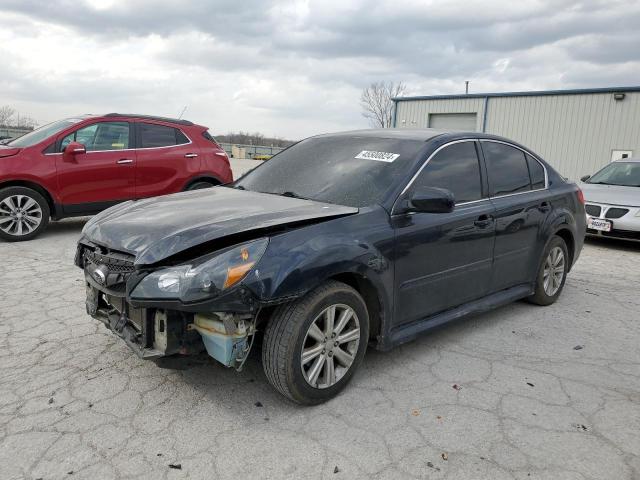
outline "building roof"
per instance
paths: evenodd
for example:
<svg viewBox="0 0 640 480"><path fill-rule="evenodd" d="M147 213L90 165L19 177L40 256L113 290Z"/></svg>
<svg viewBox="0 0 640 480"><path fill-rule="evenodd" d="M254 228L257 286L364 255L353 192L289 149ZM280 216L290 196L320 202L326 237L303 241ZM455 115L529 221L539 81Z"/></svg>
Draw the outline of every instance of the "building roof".
<svg viewBox="0 0 640 480"><path fill-rule="evenodd" d="M484 93L461 94L443 95L397 97L391 99L396 102L400 101L421 100L440 100L453 99L476 98L499 97L537 96L558 95L575 95L594 94L617 93L640 92L640 86L630 86L628 87L614 87L594 88L576 89L554 90L532 91L506 92Z"/></svg>

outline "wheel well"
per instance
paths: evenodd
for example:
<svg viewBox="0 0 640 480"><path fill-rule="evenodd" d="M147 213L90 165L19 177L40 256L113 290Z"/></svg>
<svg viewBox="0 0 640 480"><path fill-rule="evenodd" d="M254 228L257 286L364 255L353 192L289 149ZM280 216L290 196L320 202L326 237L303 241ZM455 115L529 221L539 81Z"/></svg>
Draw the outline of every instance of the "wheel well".
<svg viewBox="0 0 640 480"><path fill-rule="evenodd" d="M56 217L58 212L56 210L56 206L50 193L44 188L38 184L30 181L15 180L11 181L4 182L0 184L0 189L11 187L21 187L30 188L38 192L44 197L48 204L50 211L51 217Z"/></svg>
<svg viewBox="0 0 640 480"><path fill-rule="evenodd" d="M365 302L369 316L369 339L374 340L380 335L381 331L382 307L377 290L370 280L361 275L352 273L345 273L331 277L331 279L344 283L352 287L360 294Z"/></svg>
<svg viewBox="0 0 640 480"><path fill-rule="evenodd" d="M186 190L196 183L203 182L205 182L215 186L216 185L220 185L221 183L218 179L212 176L201 176L203 177L198 177L194 178L187 182L186 186L185 184L184 190Z"/></svg>
<svg viewBox="0 0 640 480"><path fill-rule="evenodd" d="M570 259L569 266L570 269L573 264L574 257L575 251L575 242L572 233L567 228L562 228L556 232L556 235L561 237L566 243Z"/></svg>

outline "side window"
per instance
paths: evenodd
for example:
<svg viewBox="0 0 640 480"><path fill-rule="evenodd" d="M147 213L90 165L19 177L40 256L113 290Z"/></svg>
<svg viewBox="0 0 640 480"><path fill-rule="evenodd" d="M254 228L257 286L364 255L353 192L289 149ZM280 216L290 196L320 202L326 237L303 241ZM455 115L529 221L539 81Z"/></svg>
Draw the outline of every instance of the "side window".
<svg viewBox="0 0 640 480"><path fill-rule="evenodd" d="M129 148L129 122L100 122L80 129L64 137L61 142L59 151L63 151L66 146L73 141L81 143L85 145L87 151L120 150Z"/></svg>
<svg viewBox="0 0 640 480"><path fill-rule="evenodd" d="M454 193L456 204L482 199L482 192L480 170L477 154L474 142L461 142L447 147L436 154L424 168L415 182L413 186L437 187L447 189Z"/></svg>
<svg viewBox="0 0 640 480"><path fill-rule="evenodd" d="M145 123L139 123L140 139L140 148L151 148L177 145L189 143L188 139L182 132L175 128L161 125Z"/></svg>
<svg viewBox="0 0 640 480"><path fill-rule="evenodd" d="M526 154L527 161L530 175L531 179L532 189L541 189L545 188L545 174L543 166L535 159L531 155Z"/></svg>
<svg viewBox="0 0 640 480"><path fill-rule="evenodd" d="M490 191L491 196L497 196L521 192L531 190L531 186L527 164L524 153L520 150L511 146L495 142L489 142L483 141L481 143L486 162L488 172Z"/></svg>

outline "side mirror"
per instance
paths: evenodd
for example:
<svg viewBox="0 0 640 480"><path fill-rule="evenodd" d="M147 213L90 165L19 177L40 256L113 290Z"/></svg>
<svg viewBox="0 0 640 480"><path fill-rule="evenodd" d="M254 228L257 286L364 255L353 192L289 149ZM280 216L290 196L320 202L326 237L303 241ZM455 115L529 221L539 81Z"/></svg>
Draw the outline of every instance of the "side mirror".
<svg viewBox="0 0 640 480"><path fill-rule="evenodd" d="M71 142L65 147L64 152L67 155L72 155L82 154L86 153L86 147L82 143L76 142Z"/></svg>
<svg viewBox="0 0 640 480"><path fill-rule="evenodd" d="M591 175L586 175L582 177L579 179L583 182L586 182L590 177L591 179Z"/></svg>
<svg viewBox="0 0 640 480"><path fill-rule="evenodd" d="M453 211L455 206L455 200L454 195L450 190L433 187L423 187L415 190L408 201L409 207L409 211L413 211L425 213L448 213Z"/></svg>

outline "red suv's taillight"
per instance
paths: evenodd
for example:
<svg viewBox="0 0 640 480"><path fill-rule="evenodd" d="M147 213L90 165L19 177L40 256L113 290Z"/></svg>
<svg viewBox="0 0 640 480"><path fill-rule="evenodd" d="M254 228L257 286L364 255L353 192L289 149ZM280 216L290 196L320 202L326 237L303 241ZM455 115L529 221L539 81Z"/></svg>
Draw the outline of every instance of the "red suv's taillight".
<svg viewBox="0 0 640 480"><path fill-rule="evenodd" d="M583 193L581 189L579 188L578 187L577 195L579 200L581 204L585 205L586 203L586 201Z"/></svg>

